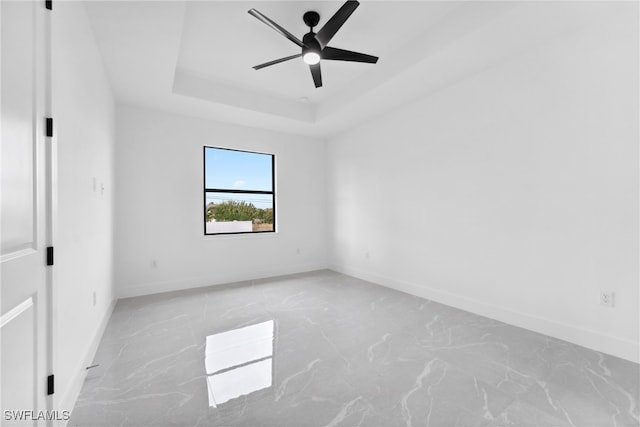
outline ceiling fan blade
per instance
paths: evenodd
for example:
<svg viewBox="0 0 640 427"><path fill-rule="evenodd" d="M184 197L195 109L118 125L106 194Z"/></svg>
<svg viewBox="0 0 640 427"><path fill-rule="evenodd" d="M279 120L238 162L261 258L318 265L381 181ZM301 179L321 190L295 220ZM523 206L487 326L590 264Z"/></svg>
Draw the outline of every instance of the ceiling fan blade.
<svg viewBox="0 0 640 427"><path fill-rule="evenodd" d="M327 46L322 50L321 55L321 59L332 60L351 61L355 62L374 63L378 62L378 57L366 54L335 48L329 47Z"/></svg>
<svg viewBox="0 0 640 427"><path fill-rule="evenodd" d="M302 56L301 52L300 54L293 55L286 57L267 62L253 67L256 71L257 70L273 65L290 60L296 58L298 58Z"/></svg>
<svg viewBox="0 0 640 427"><path fill-rule="evenodd" d="M348 0L325 24L317 33L315 37L323 49L326 46L336 33L355 10L359 6L359 2L354 0Z"/></svg>
<svg viewBox="0 0 640 427"><path fill-rule="evenodd" d="M309 65L316 89L322 86L322 79L321 72L320 63L318 63L313 65Z"/></svg>
<svg viewBox="0 0 640 427"><path fill-rule="evenodd" d="M282 35L299 46L300 47L304 47L304 44L296 37L291 33L285 29L257 10L252 8L247 12L262 22L269 26Z"/></svg>

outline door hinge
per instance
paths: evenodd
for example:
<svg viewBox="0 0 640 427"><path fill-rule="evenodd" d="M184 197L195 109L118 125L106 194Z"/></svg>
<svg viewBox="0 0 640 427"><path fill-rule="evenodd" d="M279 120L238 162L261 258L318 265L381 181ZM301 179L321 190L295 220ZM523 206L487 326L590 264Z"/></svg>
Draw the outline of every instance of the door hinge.
<svg viewBox="0 0 640 427"><path fill-rule="evenodd" d="M46 136L49 137L53 137L53 118L46 118Z"/></svg>
<svg viewBox="0 0 640 427"><path fill-rule="evenodd" d="M45 5L46 9L51 10L52 10L53 6L53 0L45 0Z"/></svg>
<svg viewBox="0 0 640 427"><path fill-rule="evenodd" d="M54 247L47 247L47 266L53 266L54 264Z"/></svg>
<svg viewBox="0 0 640 427"><path fill-rule="evenodd" d="M54 375L52 374L53 375L49 375L47 379L47 395L51 395L54 394Z"/></svg>

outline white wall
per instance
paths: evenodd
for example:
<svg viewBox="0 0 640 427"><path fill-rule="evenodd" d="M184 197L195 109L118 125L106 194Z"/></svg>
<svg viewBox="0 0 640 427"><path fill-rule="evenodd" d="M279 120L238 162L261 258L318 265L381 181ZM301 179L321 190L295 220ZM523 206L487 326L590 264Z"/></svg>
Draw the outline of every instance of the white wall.
<svg viewBox="0 0 640 427"><path fill-rule="evenodd" d="M328 144L329 227L333 234L329 246L331 268L629 359L638 361L639 310L638 277L638 4L618 3L614 18L554 40L441 90L430 96L333 139ZM612 309L599 306L599 289L616 291L616 307Z"/></svg>
<svg viewBox="0 0 640 427"><path fill-rule="evenodd" d="M82 2L55 2L52 18L52 94L57 154L58 200L57 220L54 227L55 237L54 295L55 301L54 330L54 372L56 380L56 409L72 410L86 372L85 368L91 361L114 302L113 276L112 272L114 184L115 106L97 47ZM92 301L96 292L96 304Z"/></svg>
<svg viewBox="0 0 640 427"><path fill-rule="evenodd" d="M118 296L123 297L217 284L326 268L326 218L325 145L322 141L170 114L127 106L117 106L116 185L116 233L115 276ZM276 207L277 233L249 235L204 236L203 231L203 145L276 154Z"/></svg>

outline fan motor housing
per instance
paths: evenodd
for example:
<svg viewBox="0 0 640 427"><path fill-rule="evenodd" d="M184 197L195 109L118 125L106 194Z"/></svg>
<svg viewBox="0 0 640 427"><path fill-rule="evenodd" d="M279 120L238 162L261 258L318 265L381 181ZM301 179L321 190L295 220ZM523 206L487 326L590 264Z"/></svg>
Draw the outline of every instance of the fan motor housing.
<svg viewBox="0 0 640 427"><path fill-rule="evenodd" d="M315 33L311 31L303 36L303 44L305 45L302 49L302 53L303 55L308 52L311 51L315 52L319 54L321 53L322 49L319 43L315 37Z"/></svg>

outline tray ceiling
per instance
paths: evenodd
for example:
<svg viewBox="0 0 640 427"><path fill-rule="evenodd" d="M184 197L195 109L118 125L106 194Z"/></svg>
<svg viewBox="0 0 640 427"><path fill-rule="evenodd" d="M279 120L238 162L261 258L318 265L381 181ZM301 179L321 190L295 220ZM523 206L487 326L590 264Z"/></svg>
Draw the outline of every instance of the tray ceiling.
<svg viewBox="0 0 640 427"><path fill-rule="evenodd" d="M321 14L320 26L341 6L343 2L253 1L90 1L85 4L116 98L119 102L256 127L321 137L330 136L475 73L524 50L585 24L601 14L603 6L596 3L546 2L364 1L331 41L332 46L371 54L381 57L376 65L322 60L323 88L315 89L308 67L298 59L256 71L253 65L300 52L298 47L247 13L250 8L255 8L301 38L308 30L302 20L303 13L313 9Z"/></svg>

